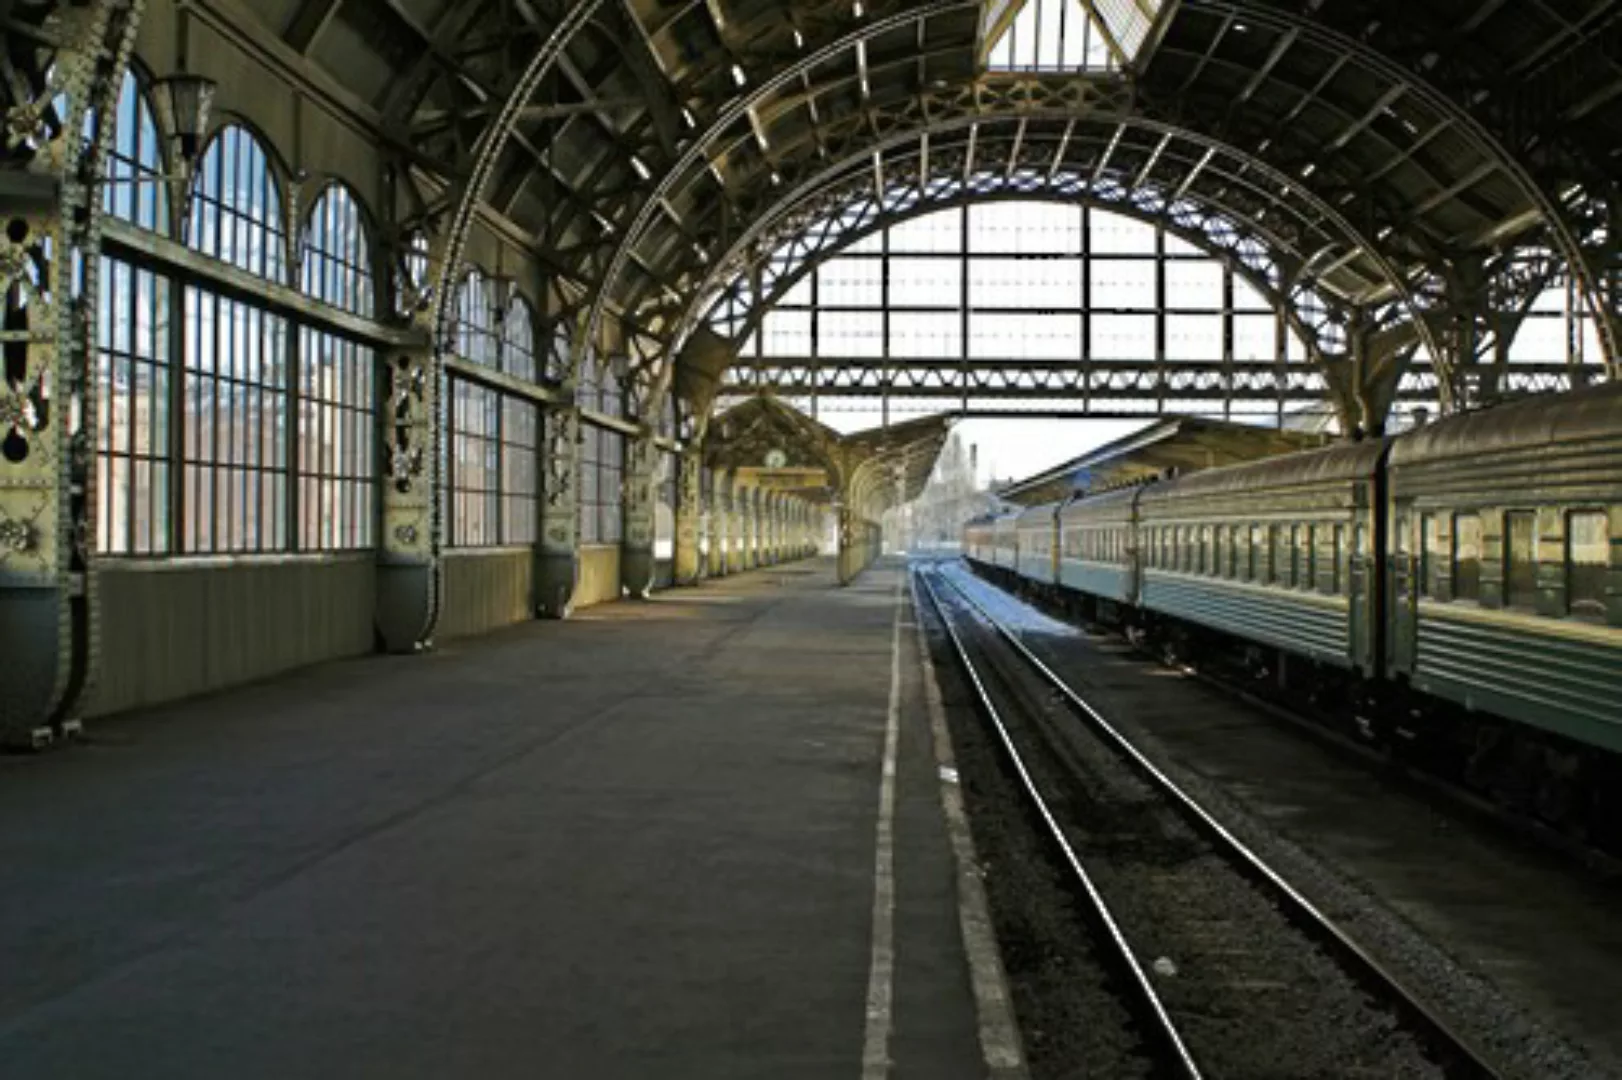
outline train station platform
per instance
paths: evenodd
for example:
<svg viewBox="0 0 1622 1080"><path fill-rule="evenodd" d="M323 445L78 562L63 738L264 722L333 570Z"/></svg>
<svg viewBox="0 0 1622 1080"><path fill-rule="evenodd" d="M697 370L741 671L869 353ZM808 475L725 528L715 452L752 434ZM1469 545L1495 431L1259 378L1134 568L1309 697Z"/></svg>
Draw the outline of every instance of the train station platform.
<svg viewBox="0 0 1622 1080"><path fill-rule="evenodd" d="M987 953L947 788L953 778L935 757L929 701L899 564L882 564L840 589L831 560L813 560L592 610L566 623L531 623L422 656L334 663L258 686L94 724L88 745L38 757L0 759L0 1076L89 1078L736 1077L973 1077L1019 1075L994 947Z"/></svg>

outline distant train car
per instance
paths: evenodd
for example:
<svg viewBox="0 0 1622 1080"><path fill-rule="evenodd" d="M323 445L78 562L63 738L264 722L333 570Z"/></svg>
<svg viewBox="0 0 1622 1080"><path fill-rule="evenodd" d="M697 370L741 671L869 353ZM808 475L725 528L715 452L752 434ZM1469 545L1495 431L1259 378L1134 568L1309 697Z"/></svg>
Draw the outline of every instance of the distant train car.
<svg viewBox="0 0 1622 1080"><path fill-rule="evenodd" d="M989 517L981 517L969 522L964 528L962 549L966 558L988 565L994 565L994 534L993 519Z"/></svg>
<svg viewBox="0 0 1622 1080"><path fill-rule="evenodd" d="M1398 439L1389 464L1390 544L1387 675L1426 694L1613 751L1622 751L1622 484L1622 385L1608 385L1557 397L1538 398L1440 422Z"/></svg>
<svg viewBox="0 0 1622 1080"><path fill-rule="evenodd" d="M1304 698L1370 736L1441 762L1484 793L1549 820L1607 836L1622 851L1622 472L1622 382L1445 419L1397 438L1346 444L1071 500L1057 511L1058 542L1052 560L1033 545L1020 563L1018 543L1037 544L1040 514L1030 517L1022 539L1006 517L995 524L998 577L1030 580L1064 606L1122 625L1176 654L1210 654L1241 663L1293 701Z"/></svg>
<svg viewBox="0 0 1622 1080"><path fill-rule="evenodd" d="M1018 548L1017 573L1023 580L1042 586L1053 586L1058 578L1056 562L1058 543L1056 517L1060 504L1054 503L1029 508L1017 516Z"/></svg>
<svg viewBox="0 0 1622 1080"><path fill-rule="evenodd" d="M1136 556L1138 544L1136 519L1139 500L1147 489L1140 485L1091 497L1072 499L1059 512L1060 548L1057 570L1058 580L1062 587L1117 605L1136 605L1138 601L1139 573Z"/></svg>
<svg viewBox="0 0 1622 1080"><path fill-rule="evenodd" d="M1384 440L1314 450L1244 465L1201 472L1148 489L1141 500L1139 522L1143 580L1140 601L1146 612L1179 619L1369 677L1377 675L1378 602L1373 590L1382 461L1389 448Z"/></svg>
<svg viewBox="0 0 1622 1080"><path fill-rule="evenodd" d="M990 564L1012 573L1017 573L1018 561L1018 513L1007 513L996 517L992 523L993 551Z"/></svg>

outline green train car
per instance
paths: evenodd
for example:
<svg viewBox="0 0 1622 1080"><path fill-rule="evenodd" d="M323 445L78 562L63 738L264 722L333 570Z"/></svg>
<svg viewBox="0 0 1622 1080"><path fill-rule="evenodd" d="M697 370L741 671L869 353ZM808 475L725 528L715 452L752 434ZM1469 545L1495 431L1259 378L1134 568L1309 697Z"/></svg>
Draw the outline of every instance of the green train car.
<svg viewBox="0 0 1622 1080"><path fill-rule="evenodd" d="M1448 418L1414 432L1160 480L1027 511L1016 533L1013 517L969 525L968 558L1001 578L1186 657L1219 654L1235 658L1278 692L1350 718L1363 734L1426 754L1475 786L1555 821L1622 819L1622 384L1608 384Z"/></svg>

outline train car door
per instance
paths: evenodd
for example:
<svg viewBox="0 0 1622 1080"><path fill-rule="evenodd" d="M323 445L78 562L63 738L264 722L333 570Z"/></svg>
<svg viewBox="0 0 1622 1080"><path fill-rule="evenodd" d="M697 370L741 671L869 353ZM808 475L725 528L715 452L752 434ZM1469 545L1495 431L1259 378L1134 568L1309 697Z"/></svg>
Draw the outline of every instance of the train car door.
<svg viewBox="0 0 1622 1080"><path fill-rule="evenodd" d="M1397 506L1394 513L1389 576L1390 603L1388 636L1391 652L1389 663L1395 671L1409 672L1413 670L1417 659L1417 607L1419 586L1415 552L1414 517L1411 500Z"/></svg>
<svg viewBox="0 0 1622 1080"><path fill-rule="evenodd" d="M1359 508L1352 532L1352 545L1347 562L1348 579L1347 583L1350 659L1355 668L1366 669L1373 661L1370 648L1369 630L1371 614L1369 558L1370 554L1370 533L1367 511Z"/></svg>

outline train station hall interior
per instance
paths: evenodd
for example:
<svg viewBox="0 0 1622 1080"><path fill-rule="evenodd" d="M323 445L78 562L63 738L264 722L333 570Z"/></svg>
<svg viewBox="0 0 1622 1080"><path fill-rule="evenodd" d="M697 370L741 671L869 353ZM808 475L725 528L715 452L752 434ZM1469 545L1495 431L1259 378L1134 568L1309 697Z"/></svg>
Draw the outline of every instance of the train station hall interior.
<svg viewBox="0 0 1622 1080"><path fill-rule="evenodd" d="M1622 1076L1621 929L1622 646L1622 4L1597 0L0 0L0 352L0 1077L1025 1078L1138 1075L1159 1024L1208 1069L1146 1067L1142 1075ZM982 720L1062 707L987 629L1003 619L1103 713L1119 714L1259 830L1305 892L1407 988L1380 1048L1424 1066L1344 1072L1214 1024L1198 955L1130 893L1115 945L1142 953L1085 993L1051 931L1096 890L1065 891ZM1125 1007L1118 1062L1071 1034ZM1119 1006L1128 983L1164 1004Z"/></svg>

